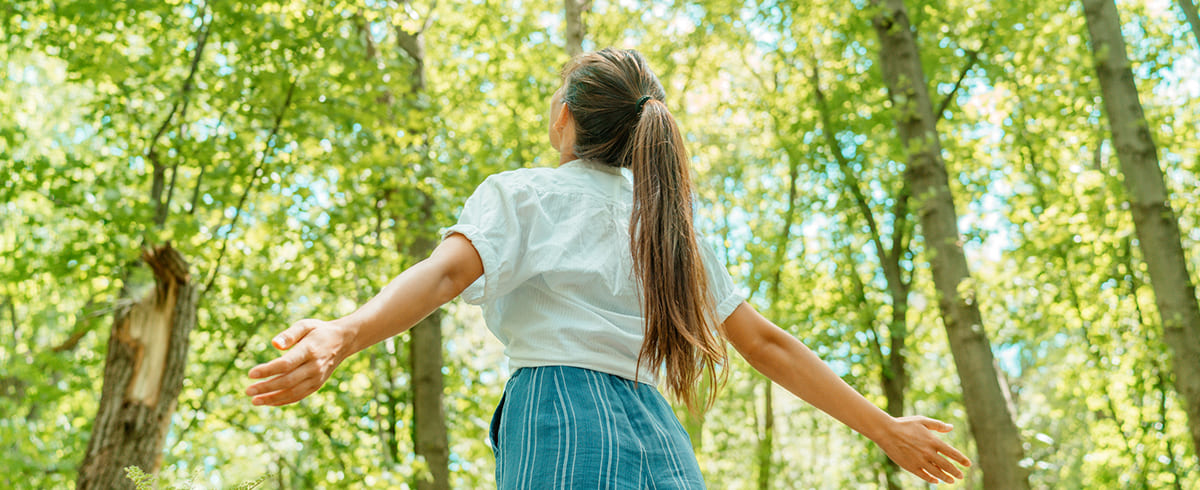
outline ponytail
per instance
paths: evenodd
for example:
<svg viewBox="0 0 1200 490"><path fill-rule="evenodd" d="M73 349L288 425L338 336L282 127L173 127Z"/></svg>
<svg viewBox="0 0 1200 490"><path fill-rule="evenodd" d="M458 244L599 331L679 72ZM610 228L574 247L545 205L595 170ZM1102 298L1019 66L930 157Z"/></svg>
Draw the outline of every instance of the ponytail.
<svg viewBox="0 0 1200 490"><path fill-rule="evenodd" d="M725 363L728 356L718 326L713 297L710 293L693 226L691 177L687 154L679 128L664 102L665 96L661 84L636 51L607 49L576 57L563 68L564 100L577 123L575 156L619 167L630 167L634 176L633 207L630 225L631 249L636 277L641 288L642 312L646 324L644 339L638 358L639 373L643 365L654 371L665 366L667 389L694 411L699 395L705 399L704 409L709 409L722 382L717 367ZM696 393L702 374L708 373L714 382L704 384L704 393Z"/></svg>
<svg viewBox="0 0 1200 490"><path fill-rule="evenodd" d="M697 396L704 396L706 409L710 407L720 383L707 383L707 393L695 393L700 376L706 372L716 380L717 366L728 358L724 343L715 333L717 320L693 226L692 188L686 150L676 122L664 103L652 98L645 102L629 146L629 161L634 177L634 203L630 229L633 263L642 289L643 313L646 323L645 339L638 360L639 368L643 362L650 366L665 365L668 390L684 401L693 410Z"/></svg>

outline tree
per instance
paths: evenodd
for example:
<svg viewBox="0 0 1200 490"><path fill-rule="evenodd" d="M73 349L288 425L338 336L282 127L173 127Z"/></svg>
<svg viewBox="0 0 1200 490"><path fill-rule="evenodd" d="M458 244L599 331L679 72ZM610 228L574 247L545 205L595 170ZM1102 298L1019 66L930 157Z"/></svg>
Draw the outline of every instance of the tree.
<svg viewBox="0 0 1200 490"><path fill-rule="evenodd" d="M1114 145L1118 158L1142 255L1148 267L1163 330L1164 339L1173 351L1175 387L1185 403L1194 448L1200 452L1200 310L1184 253L1178 221L1170 203L1155 145L1143 111L1127 55L1115 2L1111 0L1084 0L1083 5L1096 68Z"/></svg>
<svg viewBox="0 0 1200 490"><path fill-rule="evenodd" d="M1198 13L1196 4L1191 0L1177 0L1178 5L1183 12L1197 43L1197 48L1200 49L1200 13Z"/></svg>
<svg viewBox="0 0 1200 490"><path fill-rule="evenodd" d="M443 365L442 309L438 309L410 329L409 358L411 363L413 416L412 435L416 454L423 459L429 471L428 476L420 472L415 475L416 488L423 490L449 489L449 444L443 400L444 384L442 371ZM436 201L430 191L424 187L424 181L436 178L432 171L434 163L430 157L430 136L426 131L412 148L417 154L418 170L413 202L417 203L415 226L406 220L398 219L395 231L398 245L405 248L401 252L415 260L427 257L437 245L437 228ZM427 98L425 66L426 62L425 33L433 22L435 2L426 14L419 28L411 31L399 25L394 26L397 45L412 61L411 86L406 106L419 107L422 98ZM428 123L416 121L417 127L410 127L410 131L419 135ZM420 116L431 117L423 111L412 111Z"/></svg>
<svg viewBox="0 0 1200 490"><path fill-rule="evenodd" d="M905 177L911 159L899 136L880 63L873 14L832 0L745 3L720 0L585 2L578 38L568 38L567 3L512 0L440 3L423 37L422 90L413 94L415 59L401 46L398 32L421 32L433 0L313 7L302 2L18 0L0 6L0 283L0 415L0 488L61 488L74 486L98 419L113 325L157 286L139 253L167 243L185 259L199 295L187 360L157 477L216 489L264 476L277 488L411 488L434 474L435 459L415 451L417 396L414 360L439 365L451 488L492 487L492 452L483 438L507 374L501 346L484 326L477 307L454 302L441 309L441 361L414 345L417 335L397 337L343 363L320 392L284 410L250 406L243 394L245 368L275 357L269 338L295 318L343 316L424 253L418 239L431 239L485 176L505 169L554 166L558 157L545 142L546 100L557 87L566 49L613 46L640 50L663 82L696 170L697 223L759 309L803 341L874 402L955 423L951 444L976 452L951 351L940 322L930 264L939 255L918 224L923 197ZM1109 131L1080 2L906 2L917 41L967 260L977 301L1021 441L1031 486L1062 488L1193 488L1197 483L1187 403L1175 384L1178 358L1165 334L1149 266ZM771 396L770 457L754 463L766 437L763 380L734 355L727 383L711 409L693 418L678 406L710 488L754 488L765 468L773 488L841 488L888 485L888 468L868 441L791 396ZM1183 4L1130 0L1121 4L1125 47L1190 272L1200 271L1200 213L1200 139L1200 100L1187 69L1198 49ZM787 213L792 162L799 163L788 249L776 247ZM895 285L909 288L905 330L895 323L902 308ZM967 470L966 488L980 487L979 464ZM891 482L903 490L923 487L903 475Z"/></svg>
<svg viewBox="0 0 1200 490"><path fill-rule="evenodd" d="M927 247L935 284L939 294L938 304L962 385L971 431L976 441L986 489L1015 489L1028 487L1025 471L1020 465L1023 454L1019 434L1008 409L1005 395L997 378L994 359L973 288L958 229L957 213L950 189L934 114L914 33L903 0L874 0L876 10L872 22L880 40L879 54L881 70L892 102L898 132L909 156L905 173L917 205L922 233Z"/></svg>
<svg viewBox="0 0 1200 490"><path fill-rule="evenodd" d="M564 14L566 26L565 32L566 42L566 49L568 56L573 58L583 52L582 43L586 36L586 24L583 18L583 14L589 11L591 7L591 0L564 0Z"/></svg>
<svg viewBox="0 0 1200 490"><path fill-rule="evenodd" d="M151 293L131 306L117 310L109 338L100 403L77 481L78 488L131 488L133 483L125 478L124 467L134 465L153 473L158 471L167 432L174 414L188 359L190 333L196 324L201 288L199 281L193 281L185 258L168 244L143 251L142 259L153 271L154 287ZM153 222L154 230L161 230L166 224L179 170L178 160L172 165L170 184L164 189L167 166L159 152L159 141L168 129L173 129L177 118L185 120L200 63L211 32L212 17L203 9L196 15L199 21L187 75L169 111L149 141L145 156L152 166L152 179L149 200L154 207ZM131 294L129 271L122 279L124 293ZM227 242L223 242L214 272L218 270Z"/></svg>
<svg viewBox="0 0 1200 490"><path fill-rule="evenodd" d="M889 246L884 245L884 237L852 163L846 157L846 152L837 138L830 107L821 85L819 73L814 61L809 78L820 115L821 127L829 152L839 171L845 176L842 186L860 216L867 226L869 237L881 266L891 304L891 314L888 323L888 353L883 352L881 335L875 325L874 315L867 313L863 322L864 330L869 334L871 350L880 366L880 386L886 398L886 411L893 417L904 417L908 378L905 348L908 332L907 316L912 277L905 279L901 262L909 252L908 236L912 232L908 216L909 189L907 179L903 182L897 196L893 198L894 205L890 219L892 226ZM870 312L873 306L868 302L864 282L854 268L852 259L849 272L857 301L865 312ZM889 490L900 489L897 476L901 468L885 456L885 479Z"/></svg>
<svg viewBox="0 0 1200 490"><path fill-rule="evenodd" d="M133 484L125 476L124 467L133 465L155 473L161 462L161 454L183 379L189 344L189 334L195 325L199 288L192 280L187 265L180 254L167 244L144 252L142 258L154 272L154 286L143 299L121 309L115 316L112 333L109 340L102 395L92 434L77 480L77 488L86 489L132 488Z"/></svg>

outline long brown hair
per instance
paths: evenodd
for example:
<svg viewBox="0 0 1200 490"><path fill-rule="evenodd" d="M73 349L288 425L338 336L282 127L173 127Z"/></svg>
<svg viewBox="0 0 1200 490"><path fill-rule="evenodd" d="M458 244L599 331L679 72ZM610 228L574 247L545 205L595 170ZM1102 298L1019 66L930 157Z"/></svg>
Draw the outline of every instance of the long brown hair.
<svg viewBox="0 0 1200 490"><path fill-rule="evenodd" d="M655 370L665 365L667 389L694 410L697 396L702 394L710 406L721 383L717 367L725 363L728 356L714 310L714 300L710 292L693 225L692 187L687 154L678 125L664 102L665 94L659 81L637 51L606 49L578 56L563 68L563 99L576 123L575 156L613 166L631 168L634 177L633 206L630 225L631 247L634 266L642 294L642 312L646 322L645 337L638 359L638 368L644 364ZM705 393L697 393L696 386L705 371L713 377Z"/></svg>

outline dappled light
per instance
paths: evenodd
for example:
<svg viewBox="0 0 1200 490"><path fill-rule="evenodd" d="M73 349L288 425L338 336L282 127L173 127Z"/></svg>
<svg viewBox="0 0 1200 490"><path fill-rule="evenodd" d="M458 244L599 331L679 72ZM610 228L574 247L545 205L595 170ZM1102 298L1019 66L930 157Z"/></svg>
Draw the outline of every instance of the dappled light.
<svg viewBox="0 0 1200 490"><path fill-rule="evenodd" d="M662 99L648 95L627 102L638 118L645 111L677 121L690 166L695 231L749 305L807 346L844 381L892 417L925 416L954 426L920 423L973 462L949 488L1200 488L1200 18L1194 0L565 1L162 2L18 0L0 5L0 488L133 488L136 482L230 488L496 488L490 421L513 374L504 342L489 331L486 315L460 297L424 317L411 331L366 346L344 360L315 356L311 394L246 393L298 337L347 316L432 253L488 176L520 168L559 168L560 154L551 144L562 72L572 55L609 48L636 49L661 80ZM929 488L899 460L896 449L742 357L733 346L714 372L698 371L696 411L668 395L709 489Z"/></svg>

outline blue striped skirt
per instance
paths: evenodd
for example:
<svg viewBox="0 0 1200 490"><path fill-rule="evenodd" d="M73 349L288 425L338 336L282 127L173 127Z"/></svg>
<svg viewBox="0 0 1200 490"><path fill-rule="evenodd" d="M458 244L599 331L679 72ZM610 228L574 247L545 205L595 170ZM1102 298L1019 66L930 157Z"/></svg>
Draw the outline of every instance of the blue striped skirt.
<svg viewBox="0 0 1200 490"><path fill-rule="evenodd" d="M561 365L518 369L509 380L491 422L489 437L496 459L496 478L499 489L567 489L580 488L629 489L701 489L705 487L688 435L666 401L655 387L616 376L582 368Z"/></svg>

